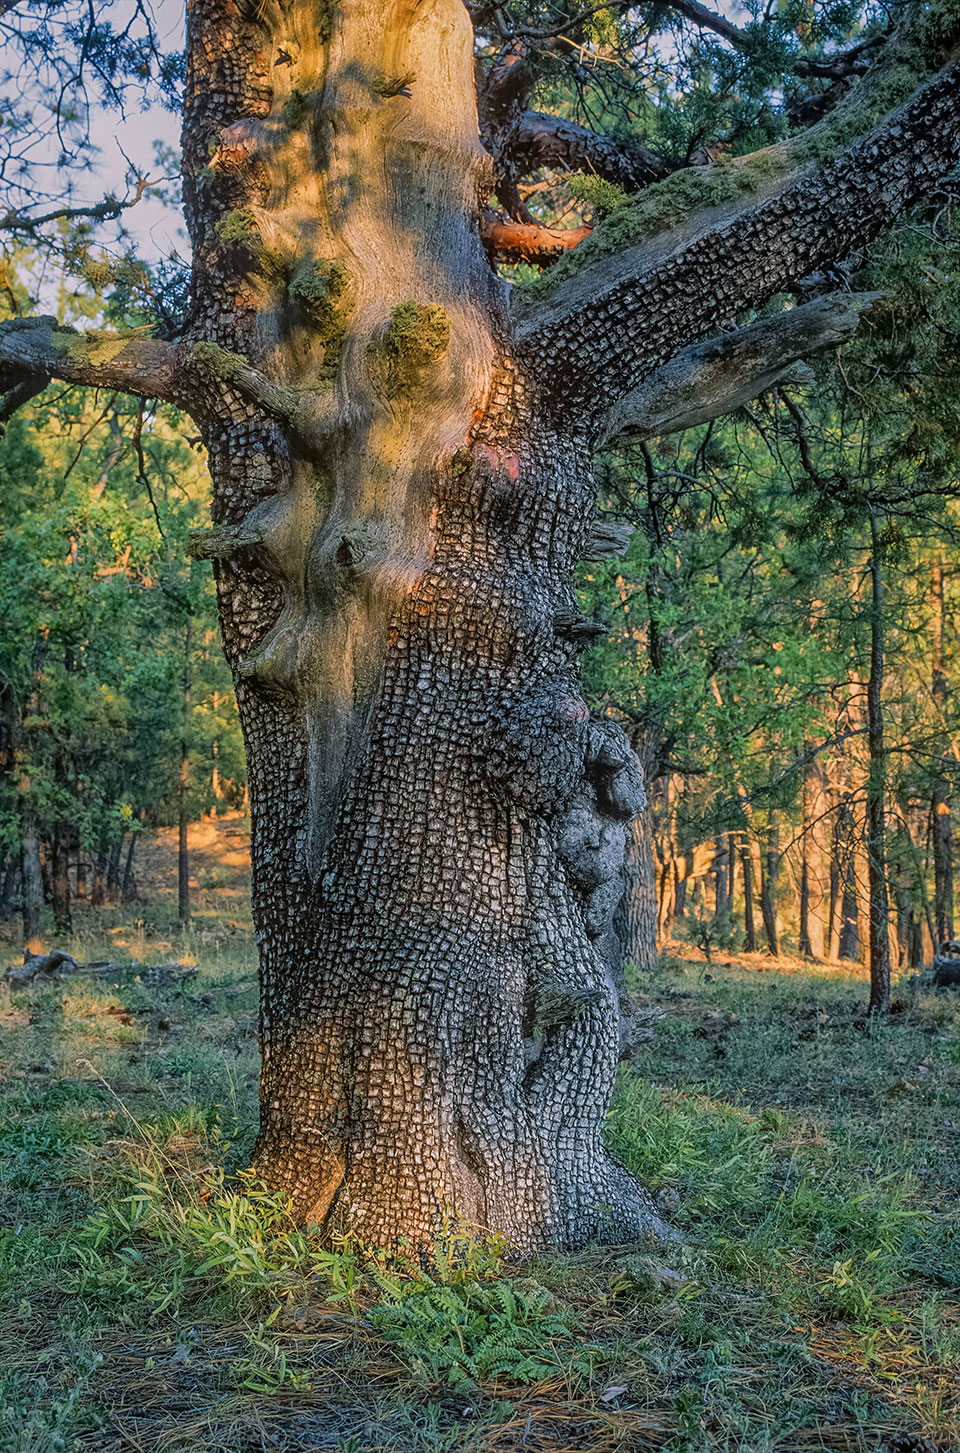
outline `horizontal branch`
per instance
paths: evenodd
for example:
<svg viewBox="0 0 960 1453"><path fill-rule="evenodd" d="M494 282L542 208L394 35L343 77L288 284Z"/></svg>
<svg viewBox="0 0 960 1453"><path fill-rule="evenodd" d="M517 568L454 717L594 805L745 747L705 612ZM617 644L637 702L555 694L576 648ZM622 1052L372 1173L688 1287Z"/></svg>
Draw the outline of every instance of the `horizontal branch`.
<svg viewBox="0 0 960 1453"><path fill-rule="evenodd" d="M831 294L780 315L686 348L613 406L605 421L601 442L606 445L620 438L635 440L676 432L723 416L778 385L796 380L796 364L813 352L847 341L856 332L863 312L882 294Z"/></svg>
<svg viewBox="0 0 960 1453"><path fill-rule="evenodd" d="M119 218L123 212L137 205L148 188L164 178L152 179L144 175L138 175L134 185L126 197L120 198L110 195L100 202L85 205L55 207L39 215L31 215L24 207L12 209L0 215L0 232L6 231L21 234L30 234L53 222L84 220L96 222L110 221Z"/></svg>
<svg viewBox="0 0 960 1453"><path fill-rule="evenodd" d="M702 29L708 29L737 46L743 46L747 39L745 32L723 16L714 12L697 0L662 0L664 8L675 11Z"/></svg>
<svg viewBox="0 0 960 1453"><path fill-rule="evenodd" d="M0 323L0 386L7 397L31 378L56 378L70 383L110 387L139 397L175 398L178 346L139 334L99 332L80 333L60 326L53 317L39 316Z"/></svg>
<svg viewBox="0 0 960 1453"><path fill-rule="evenodd" d="M533 223L506 221L488 211L483 216L481 223L481 239L488 252L494 257L510 261L525 261L542 267L554 262L563 252L575 247L592 231L588 226L566 229L552 228Z"/></svg>
<svg viewBox="0 0 960 1453"><path fill-rule="evenodd" d="M960 148L960 66L955 62L921 87L903 106L816 171L807 167L781 177L776 151L768 156L773 178L754 160L701 170L702 178L685 173L689 191L719 205L693 214L670 233L644 236L643 229L673 184L672 178L643 194L634 206L617 210L610 223L595 230L568 274L518 326L518 355L531 376L539 380L557 413L601 421L606 411L685 347L819 268L866 245L905 209L928 193L955 164ZM820 146L846 134L862 110L835 113L834 130L817 133ZM624 250L603 255L607 237L620 241ZM792 150L786 153L795 163L805 155ZM639 238L629 231L639 222Z"/></svg>
<svg viewBox="0 0 960 1453"><path fill-rule="evenodd" d="M286 423L308 447L318 447L328 436L334 424L333 396L276 384L243 358L209 342L169 342L136 334L118 334L101 331L81 333L60 327L54 318L40 316L0 323L0 423L42 389L50 378L93 387L108 387L127 394L172 402L190 412L231 415L230 394L237 395Z"/></svg>

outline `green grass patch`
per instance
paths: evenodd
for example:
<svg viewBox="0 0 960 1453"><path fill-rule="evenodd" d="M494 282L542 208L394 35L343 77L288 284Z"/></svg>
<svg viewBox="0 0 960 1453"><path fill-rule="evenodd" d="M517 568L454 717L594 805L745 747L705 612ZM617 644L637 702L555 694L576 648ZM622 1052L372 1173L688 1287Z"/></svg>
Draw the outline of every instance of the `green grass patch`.
<svg viewBox="0 0 960 1453"><path fill-rule="evenodd" d="M831 976L672 963L636 987L668 1010L663 1028L623 1071L608 1126L609 1145L652 1190L682 1238L656 1255L629 1245L510 1266L502 1246L448 1226L434 1269L368 1255L348 1241L329 1249L291 1221L285 1201L246 1174L256 1118L255 971L252 945L207 928L191 945L202 973L175 992L140 984L31 986L15 995L0 1040L0 1306L5 1368L0 1386L0 1452L134 1446L177 1453L269 1447L382 1450L564 1450L885 1449L898 1431L922 1432L947 1450L960 1439L960 1019L953 998L903 999L885 1026L865 1020L863 983Z"/></svg>

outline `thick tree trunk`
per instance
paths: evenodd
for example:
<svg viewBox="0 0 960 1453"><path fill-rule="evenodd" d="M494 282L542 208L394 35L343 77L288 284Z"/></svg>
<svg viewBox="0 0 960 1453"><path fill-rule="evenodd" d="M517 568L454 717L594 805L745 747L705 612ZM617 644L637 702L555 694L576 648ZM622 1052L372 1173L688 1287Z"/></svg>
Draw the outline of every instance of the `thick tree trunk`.
<svg viewBox="0 0 960 1453"><path fill-rule="evenodd" d="M633 1236L660 1226L648 1198L604 1150L601 1134L621 1050L631 1037L607 943L629 821L643 800L639 769L621 730L590 721L579 692L572 568L587 548L596 501L588 451L575 436L558 437L532 378L518 375L506 350L502 290L480 250L474 207L487 162L477 140L469 18L454 0L376 5L342 0L319 44L314 4L237 8L221 0L197 0L190 13L184 188L194 245L197 307L207 339L265 361L279 382L317 391L286 432L224 388L206 434L214 483L214 541L225 642L234 670L250 767L255 904L263 980L260 1172L289 1194L298 1217L381 1243L431 1244L451 1209L522 1248Z"/></svg>
<svg viewBox="0 0 960 1453"><path fill-rule="evenodd" d="M578 652L592 629L576 612L572 572L594 537L593 447L632 421L620 406L691 343L833 258L860 247L955 164L957 73L939 75L892 120L812 172L786 142L761 187L733 185L739 204L611 258L595 255L528 317L512 317L480 245L479 201L493 175L478 138L471 25L460 0L190 1L184 131L184 198L193 247L193 306L186 340L121 342L118 352L66 363L49 328L7 330L4 354L38 370L186 400L206 440L214 486L214 530L198 548L216 563L224 642L234 670L250 771L255 912L261 953L263 1070L258 1168L289 1194L297 1215L374 1240L429 1245L450 1206L522 1248L633 1234L658 1225L645 1195L606 1153L600 1137L620 1053L632 1038L610 933L629 821L642 803L641 773L621 730L589 719L579 692Z"/></svg>
<svg viewBox="0 0 960 1453"><path fill-rule="evenodd" d="M949 777L941 765L935 781L931 807L931 820L934 873L934 910L937 941L942 942L954 937L952 836ZM945 606L944 599L944 565L939 559L933 566L931 583L932 609L931 632L931 690L936 713L935 730L941 738L946 735L945 718L949 692L944 651Z"/></svg>

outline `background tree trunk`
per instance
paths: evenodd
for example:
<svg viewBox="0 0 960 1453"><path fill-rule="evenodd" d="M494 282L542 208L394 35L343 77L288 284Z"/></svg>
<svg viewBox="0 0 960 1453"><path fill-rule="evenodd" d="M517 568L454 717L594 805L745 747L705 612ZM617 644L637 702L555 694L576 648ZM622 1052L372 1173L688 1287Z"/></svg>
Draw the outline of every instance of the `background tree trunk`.
<svg viewBox="0 0 960 1453"><path fill-rule="evenodd" d="M185 631L182 705L183 709L182 731L180 747L180 769L178 787L178 917L181 927L189 924L191 915L190 900L190 874L188 836L189 820L189 756L188 727L190 704L190 662L191 624L188 619Z"/></svg>
<svg viewBox="0 0 960 1453"><path fill-rule="evenodd" d="M748 953L756 953L756 935L754 914L753 875L752 855L749 842L741 841L741 859L744 888L744 926L745 930L744 951Z"/></svg>
<svg viewBox="0 0 960 1453"><path fill-rule="evenodd" d="M871 507L870 514L871 556L870 561L871 589L871 653L867 695L869 770L867 790L867 845L869 900L869 919L870 1013L887 1014L890 1002L889 906L886 871L886 767L882 697L884 668L883 601L884 597L883 564L883 547L875 512Z"/></svg>
<svg viewBox="0 0 960 1453"><path fill-rule="evenodd" d="M658 906L657 873L654 855L654 811L649 799L652 794L649 786L655 766L655 753L647 748L643 734L632 733L631 743L640 763L648 788L648 806L646 811L635 817L627 837L623 868L623 891L614 913L613 927L618 939L623 958L645 973L655 969L658 963Z"/></svg>
<svg viewBox="0 0 960 1453"><path fill-rule="evenodd" d="M934 911L937 941L941 942L954 938L952 838L949 777L941 767L936 776L931 807L931 822L934 874ZM944 585L944 567L941 559L932 566L931 579L931 692L937 716L935 729L942 738L949 694L943 643L945 620Z"/></svg>
<svg viewBox="0 0 960 1453"><path fill-rule="evenodd" d="M822 763L818 755L813 755L804 772L803 801L802 860L800 894L799 950L801 954L816 960L823 959L828 941L827 913L828 899L827 885L828 879L826 843L827 803ZM812 754L814 750L812 743L805 743L805 751Z"/></svg>
<svg viewBox="0 0 960 1453"><path fill-rule="evenodd" d="M759 871L758 875L760 886L759 896L762 920L769 953L774 957L779 957L779 940L775 898L777 881L779 870L779 834L776 826L772 821L767 830L765 850L761 856L758 846L756 857L759 863Z"/></svg>
<svg viewBox="0 0 960 1453"><path fill-rule="evenodd" d="M70 877L70 847L73 840L73 831L69 824L59 823L54 829L51 844L51 897L55 928L58 934L68 934L72 932Z"/></svg>
<svg viewBox="0 0 960 1453"><path fill-rule="evenodd" d="M43 875L34 812L27 779L25 789L21 783L21 904L24 943L28 942L39 934L43 901Z"/></svg>

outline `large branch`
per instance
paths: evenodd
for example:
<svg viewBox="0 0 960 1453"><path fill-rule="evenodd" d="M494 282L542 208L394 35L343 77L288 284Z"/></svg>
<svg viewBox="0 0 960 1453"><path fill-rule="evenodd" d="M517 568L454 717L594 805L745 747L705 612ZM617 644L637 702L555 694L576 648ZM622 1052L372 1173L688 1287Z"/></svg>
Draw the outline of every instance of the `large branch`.
<svg viewBox="0 0 960 1453"><path fill-rule="evenodd" d="M93 332L81 333L60 327L55 318L39 316L0 323L0 424L40 391L51 378L94 387L108 387L131 395L176 403L190 413L229 416L238 395L288 425L308 447L319 448L335 426L334 396L275 383L242 357L208 342L168 342L139 335Z"/></svg>
<svg viewBox="0 0 960 1453"><path fill-rule="evenodd" d="M56 378L72 383L108 387L141 397L175 398L179 351L177 345L136 334L123 335L106 332L80 333L60 327L55 318L39 316L0 323L0 388L7 394L25 385L30 378Z"/></svg>
<svg viewBox="0 0 960 1453"><path fill-rule="evenodd" d="M609 408L682 349L816 269L867 244L908 206L925 196L955 164L960 147L960 66L954 62L915 93L908 103L821 169L802 171L768 187L762 199L742 199L697 216L674 231L603 257L603 226L584 244L591 260L562 282L518 331L518 353L529 374L544 383L558 412L598 422ZM618 239L631 224L620 210L613 219ZM751 177L751 185L763 184L763 172Z"/></svg>
<svg viewBox="0 0 960 1453"><path fill-rule="evenodd" d="M665 435L706 422L729 413L779 384L798 381L797 364L814 352L847 341L856 332L863 311L882 295L836 293L735 331L688 347L613 406L605 419L600 443L609 444L616 439L639 440L656 435Z"/></svg>
<svg viewBox="0 0 960 1453"><path fill-rule="evenodd" d="M504 142L505 155L514 174L522 177L543 166L571 172L581 171L597 175L617 184L627 191L638 191L652 182L663 179L674 169L641 143L630 140L618 141L563 118L535 111L524 111Z"/></svg>

